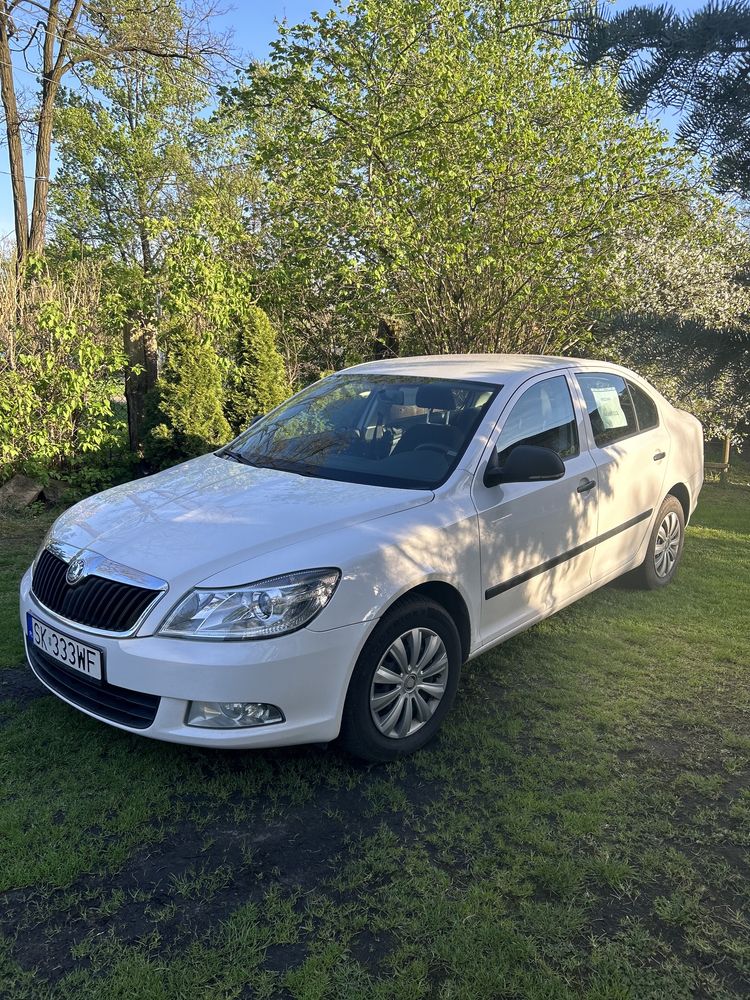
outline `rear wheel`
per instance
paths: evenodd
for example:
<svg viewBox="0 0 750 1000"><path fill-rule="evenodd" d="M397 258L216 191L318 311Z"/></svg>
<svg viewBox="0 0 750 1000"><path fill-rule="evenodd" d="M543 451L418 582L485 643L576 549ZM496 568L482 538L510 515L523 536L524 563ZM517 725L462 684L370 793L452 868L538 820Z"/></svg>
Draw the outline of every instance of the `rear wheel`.
<svg viewBox="0 0 750 1000"><path fill-rule="evenodd" d="M655 521L644 562L635 573L636 583L647 589L658 589L670 583L674 577L682 554L685 532L685 520L682 505L674 496L668 495L663 502Z"/></svg>
<svg viewBox="0 0 750 1000"><path fill-rule="evenodd" d="M425 598L405 598L379 623L361 653L354 670L347 695L342 723L341 742L351 754L372 761L386 761L410 754L423 746L434 736L453 702L458 685L462 656L458 631L449 614L438 604Z"/></svg>

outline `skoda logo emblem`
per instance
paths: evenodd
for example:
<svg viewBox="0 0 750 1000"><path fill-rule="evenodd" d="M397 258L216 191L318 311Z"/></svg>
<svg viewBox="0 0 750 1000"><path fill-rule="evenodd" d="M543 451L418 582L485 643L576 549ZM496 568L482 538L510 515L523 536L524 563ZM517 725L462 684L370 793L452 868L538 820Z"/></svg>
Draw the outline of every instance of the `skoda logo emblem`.
<svg viewBox="0 0 750 1000"><path fill-rule="evenodd" d="M73 585L80 581L86 574L86 565L82 556L77 556L71 560L68 566L65 577L66 581L69 585Z"/></svg>

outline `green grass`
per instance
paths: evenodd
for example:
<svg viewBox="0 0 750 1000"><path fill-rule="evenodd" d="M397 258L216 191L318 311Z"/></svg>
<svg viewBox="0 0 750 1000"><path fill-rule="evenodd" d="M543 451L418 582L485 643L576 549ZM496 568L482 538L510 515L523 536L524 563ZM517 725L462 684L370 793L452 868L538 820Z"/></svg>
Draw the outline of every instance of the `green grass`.
<svg viewBox="0 0 750 1000"><path fill-rule="evenodd" d="M619 1000L741 997L750 993L750 692L750 489L706 486L677 579L664 593L642 593L616 583L466 666L458 702L436 744L407 762L364 768L329 748L226 755L152 743L97 724L44 695L15 712L13 703L0 705L0 996L39 998L334 998L491 998ZM0 662L13 680L22 655L15 609L16 582L46 528L47 516L0 523Z"/></svg>

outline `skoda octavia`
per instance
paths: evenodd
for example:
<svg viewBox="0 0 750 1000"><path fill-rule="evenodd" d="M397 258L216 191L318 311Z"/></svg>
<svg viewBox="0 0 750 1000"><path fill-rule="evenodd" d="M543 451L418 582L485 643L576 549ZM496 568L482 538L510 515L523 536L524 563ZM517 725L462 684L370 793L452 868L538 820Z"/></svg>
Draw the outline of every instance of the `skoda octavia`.
<svg viewBox="0 0 750 1000"><path fill-rule="evenodd" d="M323 379L266 414L226 447L158 474L107 491L75 505L56 521L21 585L21 617L30 667L41 682L62 700L97 719L153 738L202 746L248 748L341 740L348 751L381 761L414 751L432 738L455 699L462 664L629 570L649 589L661 588L673 580L703 477L702 431L697 419L673 407L637 374L607 363L548 357L475 355L408 358L363 364Z"/></svg>

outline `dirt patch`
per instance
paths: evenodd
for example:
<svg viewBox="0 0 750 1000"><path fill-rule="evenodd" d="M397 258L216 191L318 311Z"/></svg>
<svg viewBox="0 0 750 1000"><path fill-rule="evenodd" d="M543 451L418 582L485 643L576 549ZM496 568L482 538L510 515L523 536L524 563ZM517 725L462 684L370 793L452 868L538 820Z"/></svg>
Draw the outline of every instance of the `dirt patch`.
<svg viewBox="0 0 750 1000"><path fill-rule="evenodd" d="M48 694L45 688L34 676L30 669L26 667L8 668L0 670L0 724L9 721L18 711L22 710L33 701Z"/></svg>
<svg viewBox="0 0 750 1000"><path fill-rule="evenodd" d="M123 944L132 945L158 929L162 949L173 950L211 931L247 902L261 905L272 886L297 897L303 906L306 895L323 890L342 903L348 894L331 891L330 882L341 871L342 859L359 836L366 837L384 821L401 840L414 836L398 812L374 818L370 788L383 779L383 769L363 767L364 779L355 790L322 787L307 805L282 804L281 815L268 820L250 807L238 821L243 802L231 802L212 815L210 823L180 822L161 843L140 850L118 873L85 876L63 889L22 888L0 895L0 933L14 940L13 957L23 968L43 970L45 979L53 984L72 970L86 968L88 961L74 956L82 940L112 934ZM281 970L304 959L306 944L273 945L263 968ZM398 782L414 800L426 805L438 797L440 787L409 773ZM389 944L374 938L360 944L359 953L365 965L377 964Z"/></svg>

